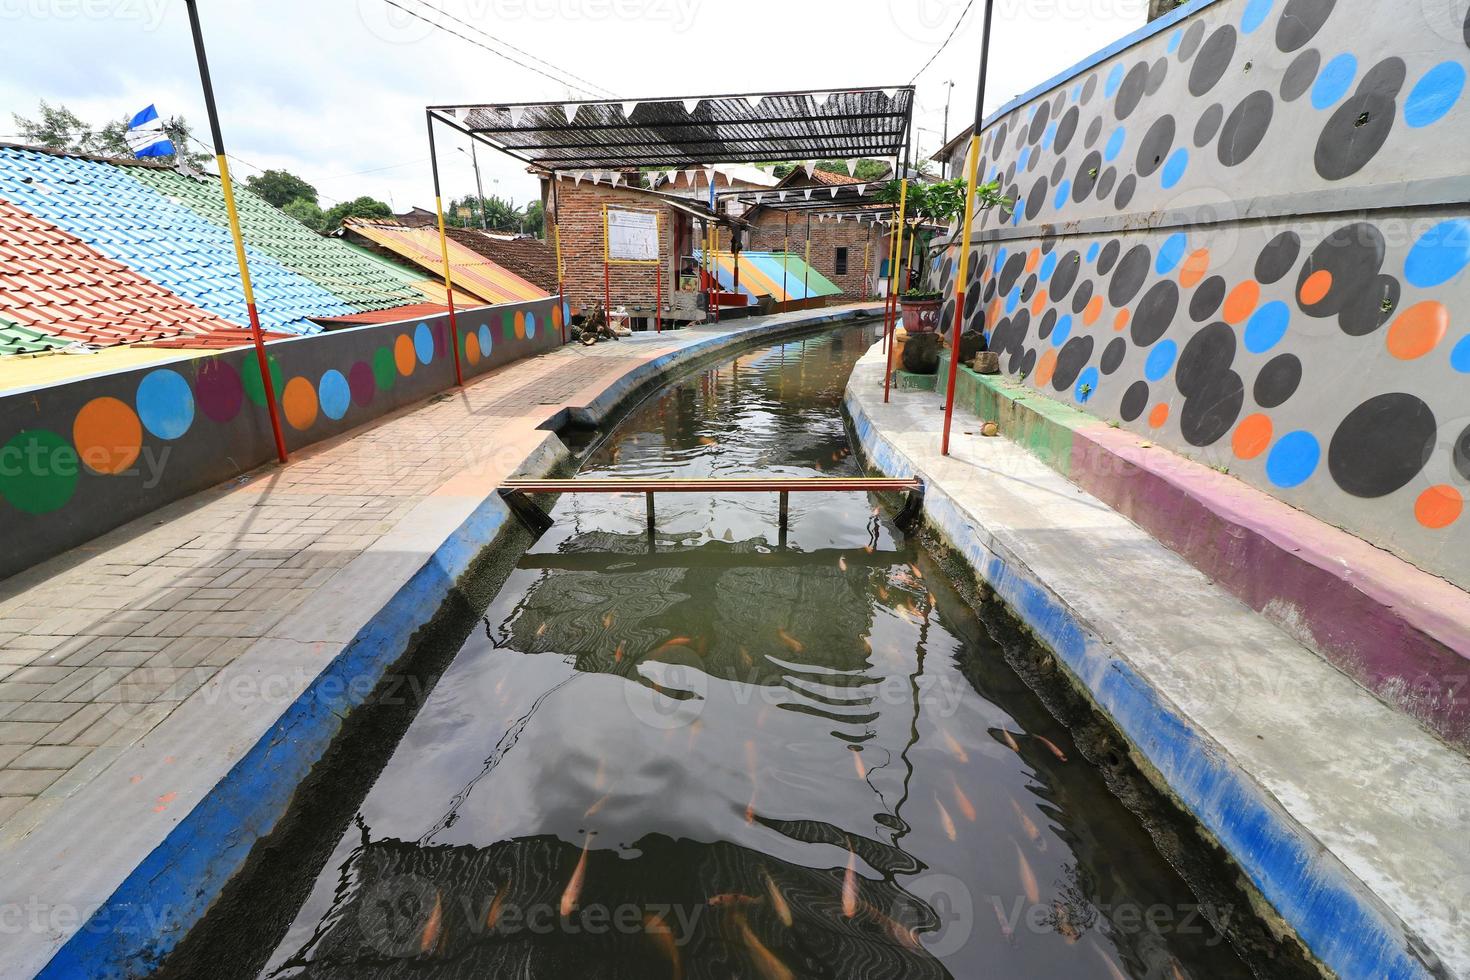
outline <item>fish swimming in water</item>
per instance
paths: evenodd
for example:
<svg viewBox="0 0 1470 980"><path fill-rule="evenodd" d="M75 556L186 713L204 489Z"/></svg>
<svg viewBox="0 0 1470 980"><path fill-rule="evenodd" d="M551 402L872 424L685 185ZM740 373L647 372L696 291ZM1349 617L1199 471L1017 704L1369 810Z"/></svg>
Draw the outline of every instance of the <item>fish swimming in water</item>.
<svg viewBox="0 0 1470 980"><path fill-rule="evenodd" d="M858 894L857 879L855 867L856 856L849 845L849 859L845 871L841 897L843 915L847 918L853 918L857 911Z"/></svg>
<svg viewBox="0 0 1470 980"><path fill-rule="evenodd" d="M442 942L442 922L443 918L442 895L436 891L434 905L426 922L420 938L420 952L426 954L437 952Z"/></svg>
<svg viewBox="0 0 1470 980"><path fill-rule="evenodd" d="M867 770L862 760L860 751L855 750L850 752L854 761L855 769L860 780L866 781L867 777Z"/></svg>
<svg viewBox="0 0 1470 980"><path fill-rule="evenodd" d="M1040 841L1041 835L1037 826L1026 814L1017 802L1011 798L1010 803L1027 836L1031 841L1036 842Z"/></svg>
<svg viewBox="0 0 1470 980"><path fill-rule="evenodd" d="M845 557L839 556L838 563L839 569L845 573L848 569L847 563Z"/></svg>
<svg viewBox="0 0 1470 980"><path fill-rule="evenodd" d="M779 959L775 954L764 945L750 928L743 915L737 913L736 923L741 936L749 950L760 976L768 980L794 980L794 975Z"/></svg>
<svg viewBox="0 0 1470 980"><path fill-rule="evenodd" d="M761 901L760 897L747 895L740 893L724 893L706 898L706 904L712 907L726 907L743 906L757 904Z"/></svg>
<svg viewBox="0 0 1470 980"><path fill-rule="evenodd" d="M961 812L969 822L975 822L977 818L976 809L959 785L957 779L951 774L952 787L956 802Z"/></svg>
<svg viewBox="0 0 1470 980"><path fill-rule="evenodd" d="M486 918L486 929L493 931L501 917L503 909L503 904L508 894L511 881L507 880L498 890L489 908Z"/></svg>
<svg viewBox="0 0 1470 980"><path fill-rule="evenodd" d="M783 924L788 928L792 926L794 920L788 904L774 880L764 868L761 873L765 881L768 894L770 898L772 907Z"/></svg>
<svg viewBox="0 0 1470 980"><path fill-rule="evenodd" d="M1019 746L1015 739L1007 729L1001 727L1000 731L1004 744L1013 751L1019 754L1020 750Z"/></svg>
<svg viewBox="0 0 1470 980"><path fill-rule="evenodd" d="M584 813L584 818L592 817L604 806L612 794L609 792L601 797L590 806Z"/></svg>
<svg viewBox="0 0 1470 980"><path fill-rule="evenodd" d="M1039 903L1040 898L1038 881L1028 861L1018 845L1014 845L1018 859L1018 870L1022 886L1028 900L1033 905Z"/></svg>
<svg viewBox="0 0 1470 980"><path fill-rule="evenodd" d="M941 729L941 733L945 741L948 751L962 764L967 764L969 760L968 754L961 744L946 730Z"/></svg>
<svg viewBox="0 0 1470 980"><path fill-rule="evenodd" d="M952 841L957 841L957 832L956 827L948 811L936 795L934 799L939 812L942 826L947 837Z"/></svg>
<svg viewBox="0 0 1470 980"><path fill-rule="evenodd" d="M567 917L575 910L585 881L588 852L592 835L588 833L578 863L561 897L559 909L561 917Z"/></svg>
<svg viewBox="0 0 1470 980"><path fill-rule="evenodd" d="M784 644L795 653L802 653L805 649L804 644L782 628L778 628L777 633L780 640Z"/></svg>
<svg viewBox="0 0 1470 980"><path fill-rule="evenodd" d="M678 945L662 916L647 912L644 917L645 931L670 961L674 980L682 980L683 975L681 957Z"/></svg>
<svg viewBox="0 0 1470 980"><path fill-rule="evenodd" d="M1064 752L1055 744L1044 736L1038 735L1032 737L1039 741L1061 762L1067 763L1068 759Z"/></svg>

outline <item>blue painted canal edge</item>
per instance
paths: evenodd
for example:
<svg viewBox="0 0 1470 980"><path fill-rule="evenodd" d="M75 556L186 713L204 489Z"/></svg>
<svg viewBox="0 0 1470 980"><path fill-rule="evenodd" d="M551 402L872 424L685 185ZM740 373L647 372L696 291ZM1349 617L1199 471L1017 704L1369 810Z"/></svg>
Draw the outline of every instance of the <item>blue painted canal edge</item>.
<svg viewBox="0 0 1470 980"><path fill-rule="evenodd" d="M925 520L1060 661L1073 678L1166 784L1166 789L1226 851L1266 901L1318 960L1345 979L1436 977L1410 947L1403 928L1376 907L1350 873L1297 826L1275 802L1129 664L1111 654L1105 642L1082 622L1068 604L1022 563L987 546L990 535L971 521L944 488L919 468L880 431L850 388L844 402L861 459L872 469L891 477L919 476L925 480Z"/></svg>
<svg viewBox="0 0 1470 980"><path fill-rule="evenodd" d="M243 865L256 841L267 835L285 813L295 791L339 731L348 712L363 701L356 693L371 689L405 651L413 634L437 611L478 556L514 531L507 508L496 494L489 495L472 512L172 831L127 877L38 973L37 978L130 978L152 973L199 920ZM876 309L858 308L757 324L745 331L713 335L639 366L626 374L575 415L591 424L599 423L642 390L700 360L834 324L870 318Z"/></svg>

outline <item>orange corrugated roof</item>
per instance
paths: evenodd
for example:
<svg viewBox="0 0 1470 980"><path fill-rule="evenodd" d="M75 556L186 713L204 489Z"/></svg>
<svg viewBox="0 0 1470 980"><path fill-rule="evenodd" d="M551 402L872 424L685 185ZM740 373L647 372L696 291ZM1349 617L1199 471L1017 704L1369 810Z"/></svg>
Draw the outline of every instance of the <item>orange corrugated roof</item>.
<svg viewBox="0 0 1470 980"><path fill-rule="evenodd" d="M62 339L100 346L153 340L185 334L200 335L217 329L234 330L236 325L201 308L142 275L94 250L79 238L7 202L0 199L0 315L19 324L36 328Z"/></svg>
<svg viewBox="0 0 1470 980"><path fill-rule="evenodd" d="M464 289L492 303L517 302L545 298L550 294L483 256L453 240L448 240L448 248L451 279L456 289ZM441 245L437 229L405 226L395 223L351 219L343 223L345 229L391 250L421 267L440 276L444 274Z"/></svg>
<svg viewBox="0 0 1470 980"><path fill-rule="evenodd" d="M401 306L382 310L368 311L347 315L319 318L319 322L326 324L359 325L395 322L409 320L422 319L447 313L449 309L447 305L436 303L422 303ZM478 306L483 305L481 301L476 301L469 305ZM457 306L461 311L466 307Z"/></svg>

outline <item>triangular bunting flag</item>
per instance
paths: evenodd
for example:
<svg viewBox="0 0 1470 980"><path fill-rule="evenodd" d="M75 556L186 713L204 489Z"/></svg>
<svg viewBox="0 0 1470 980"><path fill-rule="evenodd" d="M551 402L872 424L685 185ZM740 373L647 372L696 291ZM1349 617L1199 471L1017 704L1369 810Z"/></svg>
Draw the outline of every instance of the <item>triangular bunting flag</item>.
<svg viewBox="0 0 1470 980"><path fill-rule="evenodd" d="M575 123L577 113L581 106L579 103L567 103L561 105L561 109L565 118L568 123Z"/></svg>
<svg viewBox="0 0 1470 980"><path fill-rule="evenodd" d="M760 205L763 201L765 196L764 193L757 192L755 195L755 204Z"/></svg>
<svg viewBox="0 0 1470 980"><path fill-rule="evenodd" d="M585 171L577 171L573 173L574 186L579 186L581 182L585 179L587 175Z"/></svg>
<svg viewBox="0 0 1470 980"><path fill-rule="evenodd" d="M625 120L631 121L633 114L640 103L635 101L622 102L622 109Z"/></svg>
<svg viewBox="0 0 1470 980"><path fill-rule="evenodd" d="M831 97L832 93L828 92L818 92L810 94L816 107L819 110L825 106Z"/></svg>
<svg viewBox="0 0 1470 980"><path fill-rule="evenodd" d="M508 110L511 126L515 127L519 126L520 120L524 115L526 110L526 106L509 106Z"/></svg>
<svg viewBox="0 0 1470 980"><path fill-rule="evenodd" d="M854 159L849 159L845 162L850 176L854 176L857 168L857 161Z"/></svg>
<svg viewBox="0 0 1470 980"><path fill-rule="evenodd" d="M746 99L747 104L753 109L758 107L764 97L759 95L748 95Z"/></svg>
<svg viewBox="0 0 1470 980"><path fill-rule="evenodd" d="M835 199L837 195L838 191L838 186L833 186L830 190L830 196Z"/></svg>
<svg viewBox="0 0 1470 980"><path fill-rule="evenodd" d="M693 115L702 101L701 99L685 99L682 103L687 114Z"/></svg>
<svg viewBox="0 0 1470 980"><path fill-rule="evenodd" d="M890 101L894 99L899 89L884 89L883 93Z"/></svg>
<svg viewBox="0 0 1470 980"><path fill-rule="evenodd" d="M783 190L778 192L779 201L784 202L787 198L787 192Z"/></svg>
<svg viewBox="0 0 1470 980"><path fill-rule="evenodd" d="M860 196L864 196L866 192L868 185L865 183L857 185L857 194Z"/></svg>
<svg viewBox="0 0 1470 980"><path fill-rule="evenodd" d="M813 188L808 188L804 190L804 197L806 200L810 200L812 196L813 192Z"/></svg>

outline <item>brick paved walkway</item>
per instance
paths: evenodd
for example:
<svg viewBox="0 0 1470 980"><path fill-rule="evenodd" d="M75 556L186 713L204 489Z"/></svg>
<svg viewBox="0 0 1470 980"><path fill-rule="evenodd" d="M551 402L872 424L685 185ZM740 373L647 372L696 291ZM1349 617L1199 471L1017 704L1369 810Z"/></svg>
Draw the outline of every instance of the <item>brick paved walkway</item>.
<svg viewBox="0 0 1470 980"><path fill-rule="evenodd" d="M155 512L88 544L0 584L0 847L13 844L330 579L424 499L467 470L501 465L495 449L527 435L564 405L584 403L635 366L715 333L734 333L707 327L590 348L572 347L511 365L474 383L295 454L288 467L269 467Z"/></svg>

